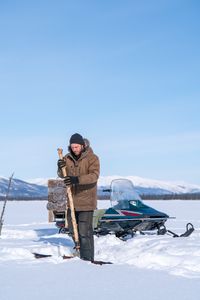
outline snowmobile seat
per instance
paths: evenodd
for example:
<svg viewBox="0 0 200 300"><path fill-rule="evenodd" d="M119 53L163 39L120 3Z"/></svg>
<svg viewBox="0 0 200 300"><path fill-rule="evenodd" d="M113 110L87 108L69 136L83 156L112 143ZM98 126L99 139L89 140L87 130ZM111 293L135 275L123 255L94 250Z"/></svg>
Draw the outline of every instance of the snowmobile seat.
<svg viewBox="0 0 200 300"><path fill-rule="evenodd" d="M102 217L104 214L106 210L107 209L97 209L94 211L93 218L93 229L96 229L98 226L99 221Z"/></svg>

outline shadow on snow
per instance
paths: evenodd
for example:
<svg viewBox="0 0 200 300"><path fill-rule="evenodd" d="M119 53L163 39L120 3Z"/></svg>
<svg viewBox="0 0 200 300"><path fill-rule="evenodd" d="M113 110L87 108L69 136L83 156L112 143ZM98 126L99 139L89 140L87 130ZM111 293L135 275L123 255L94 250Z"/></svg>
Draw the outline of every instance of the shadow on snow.
<svg viewBox="0 0 200 300"><path fill-rule="evenodd" d="M73 247L74 245L74 244L70 237L67 235L66 234L62 236L60 233L58 238L57 231L57 229L52 229L42 228L40 229L36 229L34 230L36 233L38 237L38 242L41 242L45 244L50 244L53 246L59 246L61 245L65 247Z"/></svg>

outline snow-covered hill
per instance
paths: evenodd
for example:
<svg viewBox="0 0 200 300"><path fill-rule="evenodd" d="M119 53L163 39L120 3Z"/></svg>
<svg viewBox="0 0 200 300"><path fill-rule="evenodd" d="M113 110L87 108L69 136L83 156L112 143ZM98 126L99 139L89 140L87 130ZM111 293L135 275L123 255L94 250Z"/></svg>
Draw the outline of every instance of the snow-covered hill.
<svg viewBox="0 0 200 300"><path fill-rule="evenodd" d="M115 175L117 176L112 176L100 177L98 182L98 186L101 187L109 187L112 180L119 178L124 178L128 179L132 181L134 185L136 190L141 194L153 194L155 195L166 194L177 193L175 194L188 193L196 193L200 192L200 185L196 185L183 182L170 182L151 179L144 178L136 176L119 176Z"/></svg>
<svg viewBox="0 0 200 300"><path fill-rule="evenodd" d="M33 178L31 179L27 179L26 182L30 182L29 183L38 185L43 186L47 186L48 184L48 182L49 178ZM55 178L50 178L53 179L57 179Z"/></svg>
<svg viewBox="0 0 200 300"><path fill-rule="evenodd" d="M144 178L136 176L126 176L115 175L111 176L100 176L99 180L98 181L98 186L99 190L106 189L104 188L109 188L111 183L114 179L124 178L128 179L132 181L137 191L141 194L152 194L159 195L157 194L184 193L199 193L200 191L200 185L197 185L184 182L170 182L158 180ZM40 185L46 185L47 187L48 179L49 178L37 178L33 179L30 179L26 181L28 182Z"/></svg>
<svg viewBox="0 0 200 300"><path fill-rule="evenodd" d="M14 197L21 198L19 197L26 198L34 198L39 197L37 198L46 197L47 195L47 186L43 186L30 183L14 178L15 179L12 179L11 189L9 195L10 197ZM0 177L0 197L1 197L5 196L7 192L9 179L2 177Z"/></svg>
<svg viewBox="0 0 200 300"><path fill-rule="evenodd" d="M165 194L169 194L196 193L200 193L200 185L189 184L182 182L169 182L150 179L134 176L120 176L114 175L116 176L101 176L98 181L98 195L105 195L105 191L104 193L103 190L109 188L112 180L119 178L124 178L128 179L132 181L136 189L139 194L161 195ZM29 198L34 197L34 198L39 197L47 197L47 192L48 194L47 188L48 178L41 178L29 179L25 181L14 178L12 182L11 191L10 196L19 198L20 197L25 197ZM8 184L8 178L0 177L0 197L5 195L7 190Z"/></svg>

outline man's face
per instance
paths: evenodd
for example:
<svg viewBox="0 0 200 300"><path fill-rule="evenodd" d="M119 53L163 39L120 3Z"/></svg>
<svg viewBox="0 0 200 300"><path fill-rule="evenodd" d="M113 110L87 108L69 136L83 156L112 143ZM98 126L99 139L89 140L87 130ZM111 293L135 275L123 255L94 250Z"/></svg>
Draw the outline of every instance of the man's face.
<svg viewBox="0 0 200 300"><path fill-rule="evenodd" d="M80 155L81 152L83 148L83 146L79 144L73 144L75 143L71 144L71 149L73 153L77 156Z"/></svg>

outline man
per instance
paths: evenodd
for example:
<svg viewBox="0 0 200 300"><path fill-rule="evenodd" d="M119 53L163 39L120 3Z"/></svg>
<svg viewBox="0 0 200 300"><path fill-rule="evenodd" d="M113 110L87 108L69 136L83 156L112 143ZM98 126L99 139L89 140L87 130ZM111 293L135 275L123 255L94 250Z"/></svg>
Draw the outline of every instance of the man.
<svg viewBox="0 0 200 300"><path fill-rule="evenodd" d="M85 141L80 134L76 133L71 136L69 143L69 153L65 155L63 159L58 159L58 176L64 179L66 186L70 186L71 188L74 204L76 219L78 227L80 246L80 258L84 260L94 261L94 243L92 221L93 223L93 213L97 206L97 181L99 176L100 168L99 159L93 152L89 144L89 141L85 139ZM70 233L73 233L73 230L70 210L68 208L68 214L67 216L69 229ZM62 173L62 169L64 166L66 169L67 175L65 178Z"/></svg>

